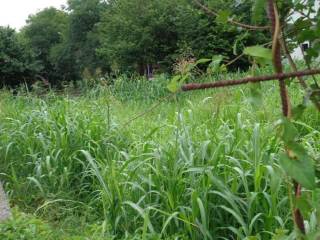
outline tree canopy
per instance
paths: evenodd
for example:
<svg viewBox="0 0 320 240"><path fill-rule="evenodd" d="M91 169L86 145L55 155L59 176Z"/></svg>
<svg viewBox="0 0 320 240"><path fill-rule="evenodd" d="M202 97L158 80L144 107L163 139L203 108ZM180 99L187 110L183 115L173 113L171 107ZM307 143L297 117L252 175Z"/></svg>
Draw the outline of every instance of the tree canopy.
<svg viewBox="0 0 320 240"><path fill-rule="evenodd" d="M8 27L0 27L0 86L8 85L15 86L21 84L19 83L29 84L42 69L42 67L40 63L37 59L35 54L28 46L25 40L20 37L16 32L16 31Z"/></svg>
<svg viewBox="0 0 320 240"><path fill-rule="evenodd" d="M63 42L66 34L66 30L68 27L68 16L66 12L52 8L48 8L34 15L31 15L27 21L27 25L23 29L21 33L27 40L32 49L43 66L43 70L41 71L41 75L46 78L51 80L53 82L59 80L61 74L56 68L56 63L52 56L54 54L55 46Z"/></svg>
<svg viewBox="0 0 320 240"><path fill-rule="evenodd" d="M59 85L65 81L75 81L81 79L85 71L93 75L97 72L107 74L116 72L145 74L151 71L166 72L171 73L175 62L182 56L187 56L194 59L209 58L215 55L222 55L226 61L233 59L243 52L244 47L265 43L270 34L268 31L251 31L233 24L221 24L231 19L246 24L257 24L266 25L266 20L260 6L265 0L253 1L211 0L205 2L192 0L112 0L108 1L92 0L69 0L66 7L62 9L47 8L29 17L24 28L18 34L12 30L1 28L3 36L0 45L5 47L5 38L13 38L11 46L1 48L2 55L8 54L8 50L19 54L16 58L23 62L28 62L24 70L13 67L9 70L8 65L1 76L13 84L23 79L16 72L25 72L24 78L30 78L32 74L38 74L54 85ZM317 28L310 27L319 24L306 19L300 18L293 25L294 30L304 33L297 38L290 36L291 42L295 46L305 41L311 40L317 44ZM250 65L246 56L227 67L231 69L244 69ZM278 1L282 9L291 9L293 1ZM318 54L309 49L308 56L313 57ZM207 9L201 9L197 3L202 2ZM296 4L297 11L301 11L301 6ZM8 71L11 76L4 76ZM20 49L15 52L14 48Z"/></svg>

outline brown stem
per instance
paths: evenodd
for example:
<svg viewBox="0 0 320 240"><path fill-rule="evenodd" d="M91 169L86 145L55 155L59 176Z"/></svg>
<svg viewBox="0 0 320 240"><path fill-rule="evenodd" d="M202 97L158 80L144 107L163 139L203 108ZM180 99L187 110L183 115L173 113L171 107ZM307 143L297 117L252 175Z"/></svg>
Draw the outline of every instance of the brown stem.
<svg viewBox="0 0 320 240"><path fill-rule="evenodd" d="M238 22L233 20L229 18L228 21L228 22L243 28L251 30L266 30L270 28L270 26L258 26L250 25ZM194 3L205 12L209 15L217 17L219 14L213 10L210 9L204 5L198 0L193 0Z"/></svg>
<svg viewBox="0 0 320 240"><path fill-rule="evenodd" d="M280 74L283 73L283 68L281 60L281 47L279 39L281 27L280 29L280 20L277 8L273 0L268 0L268 4L269 18L271 22L271 27L273 38L273 62L276 73ZM283 115L288 118L290 118L291 112L290 100L288 94L284 78L279 78L280 91L282 103ZM303 217L299 208L294 208L294 221L296 225L303 234L305 234L305 230L304 221ZM295 197L298 198L300 197L301 187L299 183L295 183ZM287 152L291 150L287 148Z"/></svg>
<svg viewBox="0 0 320 240"><path fill-rule="evenodd" d="M291 116L291 108L290 101L286 85L285 80L286 79L279 79L280 94L281 98L282 106L283 115L288 118L292 117Z"/></svg>
<svg viewBox="0 0 320 240"><path fill-rule="evenodd" d="M281 28L280 27L280 23L279 16L276 5L274 4L273 0L269 0L268 2L268 6L269 16L271 24L271 29L273 37L272 51L273 55L273 63L275 71L279 74L283 73L283 68L281 58L281 48L279 40L280 32ZM287 90L286 86L285 81L283 78L279 78L280 94L281 94L282 106L283 115L287 117L290 117L291 111L290 101Z"/></svg>
<svg viewBox="0 0 320 240"><path fill-rule="evenodd" d="M300 210L297 208L295 208L294 211L294 216L295 222L297 226L301 232L301 233L306 234L305 226L304 224L303 217ZM296 198L297 199L301 197L301 185L294 181L295 196Z"/></svg>
<svg viewBox="0 0 320 240"><path fill-rule="evenodd" d="M213 82L205 83L194 83L186 84L181 87L182 91L190 91L204 89L219 88L231 86L241 85L251 83L255 83L267 81L278 80L279 78L284 79L292 78L302 76L309 76L317 74L320 74L320 69L316 69L312 70L308 70L295 72L287 73L277 74L266 76L249 77L235 80L229 80Z"/></svg>

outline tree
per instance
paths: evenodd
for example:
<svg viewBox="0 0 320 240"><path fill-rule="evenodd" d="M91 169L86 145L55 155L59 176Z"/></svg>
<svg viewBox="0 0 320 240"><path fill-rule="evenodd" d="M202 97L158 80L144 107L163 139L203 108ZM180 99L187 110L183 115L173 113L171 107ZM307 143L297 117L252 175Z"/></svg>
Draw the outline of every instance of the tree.
<svg viewBox="0 0 320 240"><path fill-rule="evenodd" d="M252 34L232 26L225 26L217 24L216 17L209 16L195 6L191 0L181 0L173 1L165 0L161 1L151 0L117 0L119 1L110 1L99 25L100 41L102 46L99 50L100 55L110 64L121 70L138 71L141 73L145 73L148 65L156 65L164 71L171 71L171 67L179 54L189 50L195 58L211 57L216 54L224 55L231 58L248 43L253 42L263 42L265 39L265 34L261 33L257 34ZM252 7L252 3L247 3L243 5L232 5L231 12L240 16L240 12L249 12ZM236 64L236 67L246 67L248 62L246 60ZM216 5L216 9L222 10L224 5Z"/></svg>
<svg viewBox="0 0 320 240"><path fill-rule="evenodd" d="M76 70L80 75L86 68L91 71L95 71L97 68L104 67L96 53L96 50L99 46L99 41L96 30L97 25L99 24L102 12L106 5L102 2L98 0L68 0L68 6L70 22L70 26L68 34L68 47L72 55L77 68Z"/></svg>
<svg viewBox="0 0 320 240"><path fill-rule="evenodd" d="M51 57L51 53L55 47L57 45L63 42L66 32L68 28L68 16L66 12L59 10L55 8L51 7L43 10L38 13L34 15L29 16L27 21L27 25L23 28L22 33L28 40L31 47L37 54L40 61L44 68L40 74L53 83L59 80L61 72L57 71L55 67L55 62L52 61Z"/></svg>
<svg viewBox="0 0 320 240"><path fill-rule="evenodd" d="M29 48L25 40L20 36L12 29L8 27L0 27L0 87L7 86L13 87L22 83L29 84L33 82L36 78L36 76L42 69L40 62L36 60L36 56L32 49Z"/></svg>
<svg viewBox="0 0 320 240"><path fill-rule="evenodd" d="M221 55L230 60L240 55L245 47L256 44L263 43L268 39L268 31L262 32L252 31L230 24L223 24L223 22L229 18L236 19L244 23L250 23L252 18L251 14L254 2L248 1L243 1L240 5L240 1L226 0L208 0L208 4L207 8L209 12L214 11L218 15L210 14L199 7L194 0L190 0L188 8L180 8L179 18L178 18L176 23L179 30L180 40L179 45L187 49L191 49L196 58L210 58L214 55ZM230 66L232 69L245 68L249 66L247 57L242 57L241 59Z"/></svg>
<svg viewBox="0 0 320 240"><path fill-rule="evenodd" d="M100 41L102 45L99 52L103 59L115 68L121 71L137 71L141 74L146 73L147 66L160 64L163 67L168 67L172 62L168 61L168 57L177 50L177 43L178 37L174 22L176 18L175 13L179 1L172 1L166 0L162 1L146 0L129 0L111 1L104 13L99 28Z"/></svg>
<svg viewBox="0 0 320 240"><path fill-rule="evenodd" d="M64 81L75 81L81 78L82 72L87 68L93 71L97 68L104 67L100 62L96 54L96 49L99 43L95 31L96 24L100 21L100 13L105 5L98 0L68 0L68 7L64 10L60 10L53 8L47 8L35 15L31 15L27 22L27 26L22 30L23 34L29 42L31 47L38 53L38 58L44 66L44 70L40 73L45 77L49 79L52 84L59 86Z"/></svg>

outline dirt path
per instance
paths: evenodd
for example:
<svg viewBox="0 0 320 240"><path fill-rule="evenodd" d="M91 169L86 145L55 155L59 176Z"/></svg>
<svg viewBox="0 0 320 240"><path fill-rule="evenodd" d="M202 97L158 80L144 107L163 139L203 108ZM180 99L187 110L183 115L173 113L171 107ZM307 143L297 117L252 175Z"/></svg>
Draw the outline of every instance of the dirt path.
<svg viewBox="0 0 320 240"><path fill-rule="evenodd" d="M8 200L6 194L3 189L2 183L0 181L0 221L1 221L5 220L11 216L10 208L9 205Z"/></svg>

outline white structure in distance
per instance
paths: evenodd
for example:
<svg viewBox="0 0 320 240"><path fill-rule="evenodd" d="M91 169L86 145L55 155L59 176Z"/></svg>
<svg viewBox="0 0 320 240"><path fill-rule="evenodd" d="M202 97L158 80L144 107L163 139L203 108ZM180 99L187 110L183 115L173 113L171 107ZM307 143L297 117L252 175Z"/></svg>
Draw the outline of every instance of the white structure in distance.
<svg viewBox="0 0 320 240"><path fill-rule="evenodd" d="M307 49L309 47L309 43L305 42L307 43L301 44L303 45L297 48L293 51L292 56L294 59L298 59L299 60L303 59L303 49ZM320 8L320 0L315 0L315 8L316 10ZM296 19L300 17L301 15L299 13L295 13L295 16L294 14L293 19Z"/></svg>

